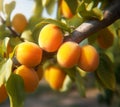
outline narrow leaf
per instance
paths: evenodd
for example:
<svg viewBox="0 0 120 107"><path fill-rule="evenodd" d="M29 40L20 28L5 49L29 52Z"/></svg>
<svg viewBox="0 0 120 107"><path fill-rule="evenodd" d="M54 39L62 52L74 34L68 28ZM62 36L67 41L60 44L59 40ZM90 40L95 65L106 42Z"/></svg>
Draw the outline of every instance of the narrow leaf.
<svg viewBox="0 0 120 107"><path fill-rule="evenodd" d="M112 63L108 56L102 53L100 56L100 63L98 68L95 74L99 83L105 88L112 90L115 90L116 84L115 73L114 72Z"/></svg>
<svg viewBox="0 0 120 107"><path fill-rule="evenodd" d="M12 60L10 59L6 60L3 60L0 64L0 86L8 81L9 78L11 74L12 70Z"/></svg>
<svg viewBox="0 0 120 107"><path fill-rule="evenodd" d="M14 74L12 74L9 79L7 83L6 84L6 88L9 96L10 102L10 107L23 107L24 103L25 96L24 85L23 79L18 75Z"/></svg>

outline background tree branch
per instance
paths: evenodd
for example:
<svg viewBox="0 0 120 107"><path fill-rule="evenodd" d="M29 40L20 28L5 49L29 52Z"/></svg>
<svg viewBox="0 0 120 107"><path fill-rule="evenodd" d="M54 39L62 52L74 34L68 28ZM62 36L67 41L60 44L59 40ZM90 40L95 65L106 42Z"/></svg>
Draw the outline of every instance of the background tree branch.
<svg viewBox="0 0 120 107"><path fill-rule="evenodd" d="M108 7L104 10L103 20L101 21L93 19L94 20L89 20L83 23L77 28L72 32L72 36L68 37L67 40L75 41L75 42L79 43L86 38L96 32L110 25L120 18L120 1L118 0L112 0L114 1L110 3Z"/></svg>

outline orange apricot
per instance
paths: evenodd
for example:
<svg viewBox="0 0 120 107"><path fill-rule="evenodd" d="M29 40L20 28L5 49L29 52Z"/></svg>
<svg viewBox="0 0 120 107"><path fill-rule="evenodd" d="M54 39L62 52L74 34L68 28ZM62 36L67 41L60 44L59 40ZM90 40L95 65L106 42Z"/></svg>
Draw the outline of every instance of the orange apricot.
<svg viewBox="0 0 120 107"><path fill-rule="evenodd" d="M80 52L81 48L80 47L77 43L69 41L64 43L63 43L58 50L57 55L57 60L59 64L63 67L68 68L70 68L76 65L78 62L80 56Z"/></svg>
<svg viewBox="0 0 120 107"><path fill-rule="evenodd" d="M44 26L40 32L38 40L39 44L41 48L48 52L53 52L57 51L57 50L63 41L63 34L60 28L57 26L53 24L48 24Z"/></svg>
<svg viewBox="0 0 120 107"><path fill-rule="evenodd" d="M3 103L8 97L8 95L6 89L4 85L3 84L0 88L0 103Z"/></svg>
<svg viewBox="0 0 120 107"><path fill-rule="evenodd" d="M27 23L28 23L26 18L23 14L19 13L15 15L12 20L12 25L16 32L17 30L18 33L22 33L25 29L27 25Z"/></svg>
<svg viewBox="0 0 120 107"><path fill-rule="evenodd" d="M16 54L16 58L20 64L26 65L26 66L30 67L34 67L40 63L42 59L42 50L37 44L30 42L23 42L19 44L16 49L16 53L14 54Z"/></svg>
<svg viewBox="0 0 120 107"><path fill-rule="evenodd" d="M101 49L102 48L103 49L107 49L113 45L114 40L114 36L112 32L107 28L105 28L99 32L97 38L97 42Z"/></svg>
<svg viewBox="0 0 120 107"><path fill-rule="evenodd" d="M96 70L99 64L99 55L97 51L93 46L89 45L83 45L85 46L81 47L81 54L79 59L78 66L83 70L88 72L92 72Z"/></svg>
<svg viewBox="0 0 120 107"><path fill-rule="evenodd" d="M61 3L61 12L64 17L68 18L72 18L73 16L72 12L69 7L65 0L62 0Z"/></svg>
<svg viewBox="0 0 120 107"><path fill-rule="evenodd" d="M57 90L61 89L66 75L64 71L58 67L54 66L50 66L52 67L47 68L44 73L45 80L46 80L52 89Z"/></svg>
<svg viewBox="0 0 120 107"><path fill-rule="evenodd" d="M39 79L36 72L33 68L30 68L24 65L19 66L15 71L14 70L15 74L16 74L22 77L22 78L24 82L25 91L29 93L31 93L35 91L39 84Z"/></svg>

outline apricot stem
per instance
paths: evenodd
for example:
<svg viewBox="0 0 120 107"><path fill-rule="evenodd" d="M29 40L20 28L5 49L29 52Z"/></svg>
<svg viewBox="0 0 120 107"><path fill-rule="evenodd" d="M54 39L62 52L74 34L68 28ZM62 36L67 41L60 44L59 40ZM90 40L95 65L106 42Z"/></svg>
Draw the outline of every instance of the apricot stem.
<svg viewBox="0 0 120 107"><path fill-rule="evenodd" d="M104 10L103 20L101 21L95 19L91 20L89 20L83 23L73 31L71 35L73 36L66 37L68 38L65 40L69 40L79 43L86 38L90 36L94 33L110 25L120 18L120 4L119 0L115 0L115 1L113 0L109 6L109 7Z"/></svg>

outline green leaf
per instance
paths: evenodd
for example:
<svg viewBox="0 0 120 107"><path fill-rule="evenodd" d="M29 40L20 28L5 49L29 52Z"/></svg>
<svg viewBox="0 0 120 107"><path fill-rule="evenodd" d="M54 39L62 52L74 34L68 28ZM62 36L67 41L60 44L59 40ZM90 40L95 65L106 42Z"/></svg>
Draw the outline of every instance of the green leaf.
<svg viewBox="0 0 120 107"><path fill-rule="evenodd" d="M25 98L24 84L23 80L20 76L13 73L12 74L6 84L6 88L10 99L10 107L23 107Z"/></svg>
<svg viewBox="0 0 120 107"><path fill-rule="evenodd" d="M103 18L103 12L98 8L93 8L92 11L93 15L94 13L95 18L99 19L100 20L104 19Z"/></svg>
<svg viewBox="0 0 120 107"><path fill-rule="evenodd" d="M78 0L65 0L73 14L75 14L78 6ZM74 6L73 7L73 5L74 5Z"/></svg>
<svg viewBox="0 0 120 107"><path fill-rule="evenodd" d="M113 68L113 65L111 61L107 55L103 53L101 53L100 56L100 63L98 68L95 73L96 77L97 77L98 83L101 83L99 84L103 86L103 88L104 88L112 90L115 90L116 86L116 82L115 75Z"/></svg>
<svg viewBox="0 0 120 107"><path fill-rule="evenodd" d="M16 2L14 1L10 2L9 4L5 4L5 11L7 15L10 15L13 10L15 7Z"/></svg>
<svg viewBox="0 0 120 107"><path fill-rule="evenodd" d="M9 78L11 74L12 70L12 60L10 59L6 60L2 60L4 61L0 62L0 86L8 81Z"/></svg>
<svg viewBox="0 0 120 107"><path fill-rule="evenodd" d="M71 32L71 31L70 27L60 21L48 18L49 19L46 19L36 25L36 29L37 27L38 29L42 26L43 28L43 25L50 23L57 25L57 26L66 31Z"/></svg>
<svg viewBox="0 0 120 107"><path fill-rule="evenodd" d="M46 11L47 9L48 14L52 14L53 13L55 8L57 7L55 7L56 3L56 0L50 0L52 1L47 0L48 2L46 6ZM45 1L46 0L44 0L44 1Z"/></svg>
<svg viewBox="0 0 120 107"><path fill-rule="evenodd" d="M80 74L79 72L76 72L75 82L79 93L81 97L82 96L85 97L85 89L86 91L83 79Z"/></svg>
<svg viewBox="0 0 120 107"><path fill-rule="evenodd" d="M5 4L5 11L7 15L6 24L8 26L10 26L11 22L10 23L10 18L11 14L15 7L16 2L14 1L10 2L9 4Z"/></svg>

